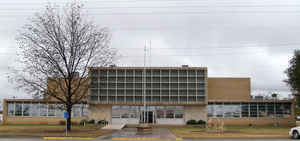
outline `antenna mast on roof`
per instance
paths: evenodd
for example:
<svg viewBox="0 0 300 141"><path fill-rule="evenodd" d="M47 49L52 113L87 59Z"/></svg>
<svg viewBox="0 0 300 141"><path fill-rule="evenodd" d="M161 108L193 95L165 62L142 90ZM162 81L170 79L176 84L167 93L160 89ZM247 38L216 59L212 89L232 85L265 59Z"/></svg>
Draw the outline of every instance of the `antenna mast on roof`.
<svg viewBox="0 0 300 141"><path fill-rule="evenodd" d="M151 53L151 39L149 42L149 47L150 45L149 50L149 65L151 68L152 63L151 65L152 62L151 61L152 58Z"/></svg>

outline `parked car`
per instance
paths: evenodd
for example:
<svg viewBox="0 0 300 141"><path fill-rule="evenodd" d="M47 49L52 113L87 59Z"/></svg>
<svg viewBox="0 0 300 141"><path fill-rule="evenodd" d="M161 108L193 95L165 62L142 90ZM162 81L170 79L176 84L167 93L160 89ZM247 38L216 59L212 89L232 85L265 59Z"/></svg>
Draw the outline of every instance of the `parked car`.
<svg viewBox="0 0 300 141"><path fill-rule="evenodd" d="M299 121L300 120L300 116L296 116L296 120Z"/></svg>
<svg viewBox="0 0 300 141"><path fill-rule="evenodd" d="M291 128L289 132L289 135L294 139L298 139L300 136L299 132L300 134L300 126L296 126L298 127Z"/></svg>

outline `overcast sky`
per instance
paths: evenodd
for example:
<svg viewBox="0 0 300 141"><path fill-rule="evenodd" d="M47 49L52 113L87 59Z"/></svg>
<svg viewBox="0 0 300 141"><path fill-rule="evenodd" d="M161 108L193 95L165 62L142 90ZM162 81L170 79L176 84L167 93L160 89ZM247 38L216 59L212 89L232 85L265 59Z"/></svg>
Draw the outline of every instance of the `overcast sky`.
<svg viewBox="0 0 300 141"><path fill-rule="evenodd" d="M299 49L300 45L300 0L196 0L84 0L85 7L91 17L100 27L108 27L112 34L112 41L111 46L118 49L119 54L122 56L116 64L120 66L143 66L144 45L147 45L147 66L180 66L184 64L191 66L203 66L208 67L208 77L251 77L251 89L253 94L278 92L285 96L290 93L289 89L283 81L287 77L283 72L288 66L288 61L292 57L294 49ZM65 0L25 0L11 0L7 1L1 0L0 5L0 88L1 90L0 99L15 96L19 98L29 98L30 96L21 90L16 90L11 83L9 83L6 75L9 71L9 66L15 62L16 54L16 47L15 38L16 34L34 13L43 9L48 1L63 5L69 1ZM151 42L151 54L150 51L150 40Z"/></svg>

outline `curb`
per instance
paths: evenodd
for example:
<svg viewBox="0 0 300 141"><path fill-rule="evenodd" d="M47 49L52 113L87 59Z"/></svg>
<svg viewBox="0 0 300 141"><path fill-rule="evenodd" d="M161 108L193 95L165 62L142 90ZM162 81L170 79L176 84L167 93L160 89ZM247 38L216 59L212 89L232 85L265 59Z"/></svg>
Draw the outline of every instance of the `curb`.
<svg viewBox="0 0 300 141"><path fill-rule="evenodd" d="M114 141L152 141L156 140L154 141L161 140L169 140L167 139L162 139L158 137L116 137L111 139ZM177 138L174 140L179 141L183 140L181 139L183 138Z"/></svg>
<svg viewBox="0 0 300 141"><path fill-rule="evenodd" d="M86 137L43 137L44 140L92 140L96 138Z"/></svg>

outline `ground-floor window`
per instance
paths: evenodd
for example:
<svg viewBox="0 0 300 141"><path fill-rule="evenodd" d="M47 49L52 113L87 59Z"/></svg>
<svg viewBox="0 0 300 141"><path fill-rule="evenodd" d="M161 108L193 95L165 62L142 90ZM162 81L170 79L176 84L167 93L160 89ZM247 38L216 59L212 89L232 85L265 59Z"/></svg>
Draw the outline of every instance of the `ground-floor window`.
<svg viewBox="0 0 300 141"><path fill-rule="evenodd" d="M227 102L209 102L207 106L207 111L208 117L222 117L227 118L238 117L290 117L291 115L291 103L281 103L275 102L277 103L249 103L243 102L245 103Z"/></svg>
<svg viewBox="0 0 300 141"><path fill-rule="evenodd" d="M153 123L157 123L160 121L176 119L181 120L183 121L184 115L184 107L182 106L146 106L146 109L142 106L126 106L114 105L116 106L112 106L112 120L116 122L120 121L123 119L133 121L134 118L136 123L137 122L139 123L144 122Z"/></svg>
<svg viewBox="0 0 300 141"><path fill-rule="evenodd" d="M64 109L64 105L59 103L35 102L7 102L7 110L8 116L18 116L37 117L63 117L64 115L65 110ZM72 114L73 117L87 117L88 115L88 105L84 103L80 104L77 104L73 105Z"/></svg>

